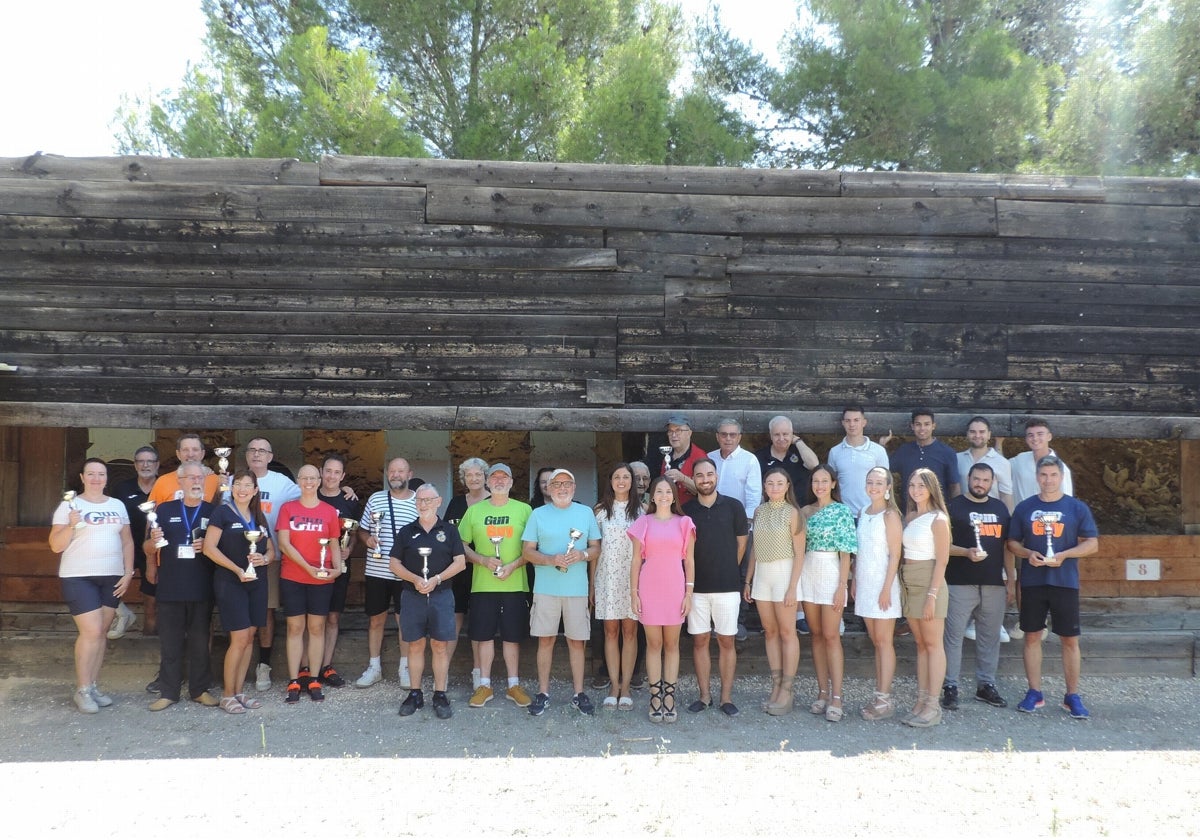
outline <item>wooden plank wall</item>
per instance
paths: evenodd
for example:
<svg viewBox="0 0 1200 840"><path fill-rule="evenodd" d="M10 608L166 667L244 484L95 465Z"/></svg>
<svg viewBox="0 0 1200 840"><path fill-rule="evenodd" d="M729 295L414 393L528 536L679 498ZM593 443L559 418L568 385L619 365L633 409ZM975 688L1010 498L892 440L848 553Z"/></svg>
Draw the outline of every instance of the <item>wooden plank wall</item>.
<svg viewBox="0 0 1200 840"><path fill-rule="evenodd" d="M394 411L430 428L657 428L664 409L819 416L826 432L830 414L850 401L897 413L921 404L951 416L1085 415L1088 425L1061 430L1070 435L1200 438L1194 323L1200 320L1200 184L1193 181L603 166L329 157L318 165L287 161L36 157L0 160L0 360L19 370L0 374L0 425L134 425L224 427L256 421L291 427L389 427Z"/></svg>

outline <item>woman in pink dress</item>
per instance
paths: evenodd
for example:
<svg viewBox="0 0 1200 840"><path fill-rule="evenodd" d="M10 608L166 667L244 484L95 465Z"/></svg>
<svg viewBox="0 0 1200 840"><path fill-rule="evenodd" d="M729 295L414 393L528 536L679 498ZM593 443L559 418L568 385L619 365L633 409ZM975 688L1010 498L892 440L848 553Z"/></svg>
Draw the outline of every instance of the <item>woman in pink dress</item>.
<svg viewBox="0 0 1200 840"><path fill-rule="evenodd" d="M647 638L646 665L650 688L650 721L673 723L677 718L675 695L680 659L679 641L682 623L690 611L692 589L694 585L694 548L696 529L691 519L681 513L675 484L663 476L658 476L650 484L651 512L635 521L628 531L633 547L633 561L631 569L631 596L633 612L643 624Z"/></svg>

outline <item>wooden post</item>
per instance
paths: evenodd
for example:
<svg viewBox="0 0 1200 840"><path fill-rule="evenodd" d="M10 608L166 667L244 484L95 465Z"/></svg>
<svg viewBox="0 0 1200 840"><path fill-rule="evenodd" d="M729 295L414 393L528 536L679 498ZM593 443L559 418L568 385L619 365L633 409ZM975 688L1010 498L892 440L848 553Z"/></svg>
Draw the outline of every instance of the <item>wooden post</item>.
<svg viewBox="0 0 1200 840"><path fill-rule="evenodd" d="M1184 534L1200 534L1200 440L1185 439L1180 441L1180 481L1181 505L1181 523Z"/></svg>

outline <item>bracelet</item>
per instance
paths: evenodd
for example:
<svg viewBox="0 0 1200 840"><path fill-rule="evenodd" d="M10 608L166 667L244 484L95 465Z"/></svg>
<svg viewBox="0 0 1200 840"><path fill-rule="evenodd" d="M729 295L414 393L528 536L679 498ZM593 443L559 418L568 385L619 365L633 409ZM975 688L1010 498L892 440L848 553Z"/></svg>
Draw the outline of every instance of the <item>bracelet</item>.
<svg viewBox="0 0 1200 840"><path fill-rule="evenodd" d="M436 574L436 578L438 585L441 585L442 581L442 577L439 573L437 576Z"/></svg>
<svg viewBox="0 0 1200 840"><path fill-rule="evenodd" d="M694 582L685 582L685 587L692 588L695 586Z"/></svg>
<svg viewBox="0 0 1200 840"><path fill-rule="evenodd" d="M938 594L937 590L931 590L927 592L927 596L930 597L934 597L936 598Z"/></svg>

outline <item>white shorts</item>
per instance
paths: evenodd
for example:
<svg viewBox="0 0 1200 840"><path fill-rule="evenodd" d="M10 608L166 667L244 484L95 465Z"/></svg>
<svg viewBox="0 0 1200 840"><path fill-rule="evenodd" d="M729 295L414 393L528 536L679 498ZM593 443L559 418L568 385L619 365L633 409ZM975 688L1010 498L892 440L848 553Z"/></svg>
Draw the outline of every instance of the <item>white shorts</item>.
<svg viewBox="0 0 1200 840"><path fill-rule="evenodd" d="M797 587L798 600L814 604L833 605L835 598L840 594L843 600L841 605L845 606L846 594L844 590L839 593L840 567L840 556L838 552L808 551L806 555Z"/></svg>
<svg viewBox="0 0 1200 840"><path fill-rule="evenodd" d="M759 562L755 564L752 585L751 596L755 601L783 602L787 594L794 564L793 560L788 559L768 562Z"/></svg>
<svg viewBox="0 0 1200 840"><path fill-rule="evenodd" d="M687 620L689 634L696 635L707 633L711 631L718 635L729 636L736 635L741 596L736 592L722 592L718 593L694 593L692 599L692 607Z"/></svg>

